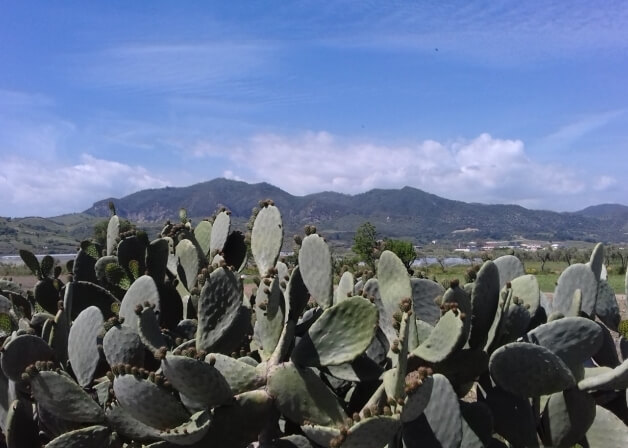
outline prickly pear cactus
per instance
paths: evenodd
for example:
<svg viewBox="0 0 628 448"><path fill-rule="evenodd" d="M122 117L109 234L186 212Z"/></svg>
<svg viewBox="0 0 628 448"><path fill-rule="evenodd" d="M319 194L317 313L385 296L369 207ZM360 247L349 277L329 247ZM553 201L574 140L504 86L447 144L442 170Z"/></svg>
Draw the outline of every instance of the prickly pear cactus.
<svg viewBox="0 0 628 448"><path fill-rule="evenodd" d="M524 274L522 263L512 255L483 264L473 283L451 282L448 290L427 279L412 278L394 252L382 252L375 278L346 271L338 281L334 278L332 251L313 226L308 226L299 250L297 266L277 261L285 234L278 207L266 199L251 222L251 251L259 275L254 290L245 289L248 241L225 209L220 211L213 222L202 221L194 228L183 208L179 224L166 223L159 239L149 242L136 232L116 236L116 215L110 219L106 257L95 243L83 242L73 267L74 279L63 286L52 259L21 253L25 263L38 279L32 298L15 284L0 282L0 427L8 447L242 447L411 448L416 447L573 446L607 447L624 446L628 437L626 399L628 377L626 316L621 315L614 293L604 278L603 246L597 245L589 263L567 269L556 286L553 311L534 276Z"/></svg>

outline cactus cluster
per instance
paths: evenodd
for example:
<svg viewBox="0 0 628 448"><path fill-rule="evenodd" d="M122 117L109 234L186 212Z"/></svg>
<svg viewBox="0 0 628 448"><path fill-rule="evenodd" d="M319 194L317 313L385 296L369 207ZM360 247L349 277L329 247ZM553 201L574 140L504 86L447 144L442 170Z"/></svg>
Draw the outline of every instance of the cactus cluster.
<svg viewBox="0 0 628 448"><path fill-rule="evenodd" d="M137 232L121 235L115 213L108 227L106 249L84 241L73 265L71 279L63 285L50 259L40 262L25 250L20 255L39 280L31 296L9 282L0 283L1 350L0 357L0 428L7 447L312 447L353 448L452 447L619 447L628 443L627 411L628 361L626 326L602 269L603 246L597 245L590 262L567 269L559 279L553 302L543 295L534 276L526 275L520 260L510 256L485 262L471 283L452 282L447 290L430 280L413 278L393 252L382 252L375 276L368 278L345 272L335 287L330 248L312 225L299 240L298 266L289 266L278 260L284 240L284 229L279 209L269 200L262 201L251 222L250 251L258 270L257 287L247 296L240 273L247 262L247 237L231 227L230 212L221 209L212 222L202 220L195 228L182 208L179 224L168 223L153 242ZM611 332L621 333L618 353Z"/></svg>

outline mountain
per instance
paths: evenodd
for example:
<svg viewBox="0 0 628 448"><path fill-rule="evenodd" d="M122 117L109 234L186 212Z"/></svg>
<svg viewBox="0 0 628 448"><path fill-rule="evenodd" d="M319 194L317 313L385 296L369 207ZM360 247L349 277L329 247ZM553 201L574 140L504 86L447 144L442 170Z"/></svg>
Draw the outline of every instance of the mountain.
<svg viewBox="0 0 628 448"><path fill-rule="evenodd" d="M16 254L22 247L38 253L70 253L75 251L80 241L92 237L95 224L109 218L108 202L113 201L119 215L130 220L154 237L166 220L178 221L178 210L184 206L194 223L213 214L219 206L225 206L231 210L235 228L244 230L253 209L261 199L272 198L281 211L286 229L285 248L292 248L292 235L302 232L305 224L315 224L331 245L350 246L357 227L368 220L375 225L381 237L402 238L421 244L436 240L454 243L483 240L510 240L522 238L550 241L628 242L628 206L614 204L597 205L572 213L531 210L515 205L488 205L450 200L410 187L398 189L377 189L354 195L326 192L297 197L267 183L250 184L226 179L215 179L186 187L143 190L121 198L110 198L99 201L83 212L50 218L0 218L0 255Z"/></svg>
<svg viewBox="0 0 628 448"><path fill-rule="evenodd" d="M139 224L177 220L179 208L187 208L188 215L197 219L211 216L220 205L231 210L238 223L247 220L260 199L271 198L280 209L289 234L298 233L305 224L313 224L331 241L349 243L356 228L366 220L371 221L382 236L411 239L417 243L438 240L467 241L471 239L506 239L523 238L559 241L574 240L615 242L626 240L626 225L628 221L628 207L619 205L605 205L590 207L577 213L560 213L548 211L531 210L515 205L488 205L450 200L410 187L398 189L374 189L364 193L353 195L325 192L296 197L268 183L251 184L227 179L216 179L186 187L152 189L140 191L119 199L110 198L99 201L82 213L101 218L109 216L108 202L113 200L119 215Z"/></svg>

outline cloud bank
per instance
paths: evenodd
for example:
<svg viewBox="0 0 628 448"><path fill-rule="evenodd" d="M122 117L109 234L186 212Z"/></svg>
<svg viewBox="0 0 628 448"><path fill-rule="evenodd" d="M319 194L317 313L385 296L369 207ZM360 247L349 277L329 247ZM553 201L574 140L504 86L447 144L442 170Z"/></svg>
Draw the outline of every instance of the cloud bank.
<svg viewBox="0 0 628 448"><path fill-rule="evenodd" d="M35 160L16 157L9 157L0 164L0 190L7 193L0 202L0 216L51 216L65 213L82 211L95 201L109 197L119 197L143 189L167 186L168 182L150 174L146 168L139 166L132 166L113 161L99 159L87 154L81 154L79 163L64 166Z"/></svg>
<svg viewBox="0 0 628 448"><path fill-rule="evenodd" d="M363 192L373 188L395 188L411 186L448 198L472 202L495 203L516 203L527 207L557 209L577 208L589 191L602 192L616 185L612 176L582 177L576 168L538 163L529 157L521 140L500 139L484 133L472 139L441 142L430 140L398 145L348 140L323 132L308 132L295 137L270 134L254 136L245 146L232 150L230 158L236 165L229 170L229 176L246 179L268 181L294 194L303 194L326 190L354 193ZM201 145L196 145L195 156L202 156ZM210 150L207 154L216 157L216 151Z"/></svg>
<svg viewBox="0 0 628 448"><path fill-rule="evenodd" d="M495 138L486 132L472 139L461 139L443 142L428 140L399 144L394 144L345 138L321 131L290 136L275 134L257 134L229 148L209 140L198 140L186 146L187 157L173 156L171 166L136 166L83 154L77 162L65 164L59 162L15 156L8 157L0 167L0 190L7 192L0 204L0 216L53 215L84 210L95 201L109 197L120 197L142 189L163 187L167 185L183 186L220 176L250 182L266 181L291 193L300 195L327 190L353 194L367 191L373 188L396 188L410 186L451 199L484 203L514 203L530 208L540 208L563 211L579 209L594 203L619 202L627 195L622 183L610 174L583 175L584 171L578 168L537 162L527 153L523 140ZM171 179L161 176L160 172L172 173Z"/></svg>

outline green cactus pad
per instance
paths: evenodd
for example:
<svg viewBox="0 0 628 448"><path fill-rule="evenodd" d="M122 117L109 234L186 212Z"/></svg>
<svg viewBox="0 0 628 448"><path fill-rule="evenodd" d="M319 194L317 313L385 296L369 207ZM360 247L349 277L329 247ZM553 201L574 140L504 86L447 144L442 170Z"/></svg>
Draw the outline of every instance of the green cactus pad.
<svg viewBox="0 0 628 448"><path fill-rule="evenodd" d="M542 414L539 433L545 446L570 447L581 440L595 419L596 409L595 399L588 393L573 388L557 393L551 394Z"/></svg>
<svg viewBox="0 0 628 448"><path fill-rule="evenodd" d="M339 303L325 310L318 320L310 328L306 336L301 339L292 352L292 359L297 365L306 366L317 366L338 365L352 361L365 351L371 343L377 329L378 315L376 307L360 296L356 296Z"/></svg>
<svg viewBox="0 0 628 448"><path fill-rule="evenodd" d="M285 293L288 317L289 320L297 321L305 308L309 299L309 293L303 281L299 266L296 266L292 271L290 278L286 287Z"/></svg>
<svg viewBox="0 0 628 448"><path fill-rule="evenodd" d="M345 271L340 278L339 283L334 293L334 303L336 304L349 298L354 296L354 283L355 283L353 274L349 271Z"/></svg>
<svg viewBox="0 0 628 448"><path fill-rule="evenodd" d="M278 278L273 278L271 282L270 286L261 285L258 291L255 302L255 313L256 317L255 330L255 334L261 343L262 347L262 355L266 359L271 356L280 339L285 322L285 300L281 291Z"/></svg>
<svg viewBox="0 0 628 448"><path fill-rule="evenodd" d="M127 374L117 376L114 380L113 387L117 399L120 404L132 417L149 426L163 430L178 426L189 419L189 415L183 406L170 391L159 386L153 382Z"/></svg>
<svg viewBox="0 0 628 448"><path fill-rule="evenodd" d="M281 214L278 208L273 205L266 205L260 209L255 219L251 233L251 251L258 269L259 275L263 277L267 276L270 269L274 267L279 256L283 242L284 231Z"/></svg>
<svg viewBox="0 0 628 448"><path fill-rule="evenodd" d="M212 229L212 223L206 220L201 220L196 226L194 230L194 236L199 245L204 256L208 257L210 252L210 245Z"/></svg>
<svg viewBox="0 0 628 448"><path fill-rule="evenodd" d="M246 266L248 258L248 249L245 236L241 231L232 231L229 235L223 249L223 258L227 266L232 266L236 271L241 272Z"/></svg>
<svg viewBox="0 0 628 448"><path fill-rule="evenodd" d="M601 391L620 390L628 388L628 359L625 359L622 364L609 371L593 376L582 379L578 384L578 389L585 391L596 390Z"/></svg>
<svg viewBox="0 0 628 448"><path fill-rule="evenodd" d="M202 440L209 430L211 421L211 415L209 411L203 410L192 415L189 420L174 428L163 431L159 434L161 438L176 445L192 445Z"/></svg>
<svg viewBox="0 0 628 448"><path fill-rule="evenodd" d="M217 351L230 353L239 347L246 330L250 324L250 310L242 305L244 297L241 280L231 271L224 268L218 268L211 273L202 290L198 303L198 326L196 338L196 349L208 352Z"/></svg>
<svg viewBox="0 0 628 448"><path fill-rule="evenodd" d="M435 437L443 447L455 447L459 446L462 438L462 419L457 397L452 387L447 378L439 374L434 374L432 391L430 399L424 411L425 416L429 425L432 430Z"/></svg>
<svg viewBox="0 0 628 448"><path fill-rule="evenodd" d="M226 211L221 211L216 217L212 225L211 237L210 240L210 256L214 253L218 253L222 251L229 235L231 226L231 220L230 213Z"/></svg>
<svg viewBox="0 0 628 448"><path fill-rule="evenodd" d="M573 296L576 290L580 289L582 296L581 310L586 313L589 317L593 318L597 294L598 282L591 268L585 264L573 264L562 272L557 281L553 299L553 309L567 315L571 307Z"/></svg>
<svg viewBox="0 0 628 448"><path fill-rule="evenodd" d="M401 414L401 422L408 423L415 420L423 413L429 402L434 385L434 381L433 377L429 376L422 380L422 384L418 387L414 388L408 393L403 406Z"/></svg>
<svg viewBox="0 0 628 448"><path fill-rule="evenodd" d="M42 259L40 263L40 269L42 277L47 277L51 275L53 270L55 261L53 257L49 255L45 255Z"/></svg>
<svg viewBox="0 0 628 448"><path fill-rule="evenodd" d="M103 339L103 349L106 360L110 366L118 364L128 364L140 367L144 365L145 349L143 344L139 336L135 330L129 327L123 326L113 326L105 335Z"/></svg>
<svg viewBox="0 0 628 448"><path fill-rule="evenodd" d="M377 275L379 286L379 291L386 315L391 317L398 311L402 300L408 298L412 298L412 290L409 275L405 266L396 254L387 250L381 253L377 268Z"/></svg>
<svg viewBox="0 0 628 448"><path fill-rule="evenodd" d="M323 447L329 447L332 440L340 435L340 431L338 428L319 425L307 424L302 426L301 425L301 429L306 436L311 440L317 444Z"/></svg>
<svg viewBox="0 0 628 448"><path fill-rule="evenodd" d="M64 310L59 310L56 315L54 320L54 324L51 328L50 337L50 345L54 352L57 360L64 366L68 359L68 343L70 324L68 313ZM67 300L67 293L66 298Z"/></svg>
<svg viewBox="0 0 628 448"><path fill-rule="evenodd" d="M494 431L511 443L513 446L530 447L538 447L536 431L537 422L530 402L527 398L512 394L498 387L493 388L489 388L484 402L489 407L490 411L489 415L494 419Z"/></svg>
<svg viewBox="0 0 628 448"><path fill-rule="evenodd" d="M345 439L341 446L344 448L380 448L386 445L400 428L401 424L399 417L387 416L376 416L364 419L349 428Z"/></svg>
<svg viewBox="0 0 628 448"><path fill-rule="evenodd" d="M160 307L160 302L158 288L153 278L148 275L143 275L134 282L126 293L120 305L119 316L124 319L124 325L137 329L138 327L138 317L135 313L137 306L143 306L145 302L155 306L155 311L159 313Z"/></svg>
<svg viewBox="0 0 628 448"><path fill-rule="evenodd" d="M488 353L492 353L492 351L498 344L505 322L505 309L507 312L512 296L512 289L502 289L500 293L500 297L494 319L488 332L487 337L487 341L484 348Z"/></svg>
<svg viewBox="0 0 628 448"><path fill-rule="evenodd" d="M328 246L322 237L316 234L312 234L303 238L302 244L298 256L299 264L302 278L308 290L319 306L324 309L330 307L333 302L333 270L331 254Z"/></svg>
<svg viewBox="0 0 628 448"><path fill-rule="evenodd" d="M24 263L37 278L41 279L42 275L39 262L37 258L33 253L29 251L24 249L20 249L19 254Z"/></svg>
<svg viewBox="0 0 628 448"><path fill-rule="evenodd" d="M117 250L117 255L120 266L122 266L130 279L135 279L145 272L146 247L148 242L136 236L130 236L120 241Z"/></svg>
<svg viewBox="0 0 628 448"><path fill-rule="evenodd" d="M118 364L129 364L140 367L144 365L144 356L146 352L139 336L136 331L129 327L122 326L118 327L114 326L106 333L103 339L103 349L107 363L111 366Z"/></svg>
<svg viewBox="0 0 628 448"><path fill-rule="evenodd" d="M457 393L461 392L464 385L475 380L488 369L489 355L481 349L462 349L454 352L443 361L435 364L432 367L435 372L440 373L447 377Z"/></svg>
<svg viewBox="0 0 628 448"><path fill-rule="evenodd" d="M385 372L383 378L383 382L387 396L396 400L405 398L405 393L404 388L408 362L408 348L409 322L413 324L414 318L408 312L404 312L401 319L398 344L396 356L393 360L393 368Z"/></svg>
<svg viewBox="0 0 628 448"><path fill-rule="evenodd" d="M595 418L592 424L586 434L586 439L589 448L599 448L620 447L625 445L628 438L628 426L619 418L615 414L601 406L596 406L595 414Z"/></svg>
<svg viewBox="0 0 628 448"><path fill-rule="evenodd" d="M152 241L147 248L146 259L146 266L147 272L155 281L157 285L163 283L166 276L168 259L170 250L168 240L164 238L159 238Z"/></svg>
<svg viewBox="0 0 628 448"><path fill-rule="evenodd" d="M602 332L603 337L603 341L600 348L592 357L595 363L600 366L610 367L611 369L616 367L620 364L619 355L614 338L610 331L602 323L596 322L596 323Z"/></svg>
<svg viewBox="0 0 628 448"><path fill-rule="evenodd" d="M471 328L468 342L471 348L482 347L486 344L488 333L495 317L499 300L500 288L500 282L499 271L497 267L493 262L489 260L484 263L478 272L477 276L472 288L471 295L472 312L471 321Z"/></svg>
<svg viewBox="0 0 628 448"><path fill-rule="evenodd" d="M366 381L374 381L379 379L384 370L382 367L364 353L351 362L335 366L327 366L322 370L335 378L347 381L359 382Z"/></svg>
<svg viewBox="0 0 628 448"><path fill-rule="evenodd" d="M98 423L104 420L104 412L94 400L79 386L65 375L50 371L43 371L32 376L30 384L32 394L36 402L47 410L52 414L60 418L83 423Z"/></svg>
<svg viewBox="0 0 628 448"><path fill-rule="evenodd" d="M102 255L100 246L89 241L83 241L81 244L81 248L78 252L73 264L73 271L74 280L79 281L83 281L96 282L94 267L97 260Z"/></svg>
<svg viewBox="0 0 628 448"><path fill-rule="evenodd" d="M513 296L518 298L518 301L521 301L531 316L534 316L540 304L541 291L537 280L534 275L523 275L512 280L511 285Z"/></svg>
<svg viewBox="0 0 628 448"><path fill-rule="evenodd" d="M75 319L83 310L91 306L95 306L99 308L105 319L112 317L117 314L117 310L120 302L117 298L106 289L94 283L82 281L74 281L64 286L62 290L64 294L64 307L69 314L71 319ZM72 288L71 297L66 294L67 288Z"/></svg>
<svg viewBox="0 0 628 448"><path fill-rule="evenodd" d="M522 303L515 304L510 300L510 304L502 315L499 330L496 341L495 339L489 350L490 352L499 346L507 343L512 342L525 335L526 331L530 327L531 319L531 315Z"/></svg>
<svg viewBox="0 0 628 448"><path fill-rule="evenodd" d="M144 442L148 442L160 440L160 431L157 429L147 425L134 418L122 407L116 404L112 404L106 411L105 417L109 426L119 434L127 438L137 441Z"/></svg>
<svg viewBox="0 0 628 448"><path fill-rule="evenodd" d="M179 278L183 282L185 287L189 290L193 288L197 281L197 274L199 273L201 265L201 260L196 246L189 239L183 239L176 245L175 254L183 271L184 278Z"/></svg>
<svg viewBox="0 0 628 448"><path fill-rule="evenodd" d="M94 267L97 280L101 284L105 284L108 282L112 284L118 285L121 283L118 281L113 281L119 279L112 279L111 268L107 267L112 264L119 269L121 274L126 277L126 275L122 269L118 264L118 260L117 256L113 255L109 255L98 258Z"/></svg>
<svg viewBox="0 0 628 448"><path fill-rule="evenodd" d="M575 385L575 380L571 372L561 359L547 348L524 342L513 342L503 346L493 352L489 361L489 369L491 376L496 383L505 390L517 395L525 397L536 397L542 395L546 395L566 389Z"/></svg>
<svg viewBox="0 0 628 448"><path fill-rule="evenodd" d="M511 255L503 255L493 261L499 272L500 283L499 286L500 290L509 282L516 278L525 274L525 269L522 262L515 256Z"/></svg>
<svg viewBox="0 0 628 448"><path fill-rule="evenodd" d="M604 257L605 259L604 251L604 247L603 243L597 243L592 252L590 258L589 262L587 264L593 272L598 282L602 276L602 272L604 265Z"/></svg>
<svg viewBox="0 0 628 448"><path fill-rule="evenodd" d="M526 337L528 341L540 345L549 349L556 355L569 367L573 369L576 366L580 366L600 349L603 341L603 334L598 324L592 320L580 317L566 317L539 326L527 333Z"/></svg>
<svg viewBox="0 0 628 448"><path fill-rule="evenodd" d="M139 317L137 331L141 341L151 352L154 352L166 345L166 341L161 331L157 317L154 311L150 306L142 310Z"/></svg>
<svg viewBox="0 0 628 448"><path fill-rule="evenodd" d="M6 377L14 381L20 381L21 375L24 371L26 367L38 361L49 361L54 359L54 352L45 341L38 337L31 335L24 335L13 338L10 342L4 344L1 354L1 367Z"/></svg>
<svg viewBox="0 0 628 448"><path fill-rule="evenodd" d="M286 418L300 425L307 421L316 424L328 426L341 425L347 417L334 394L310 368L299 369L290 363L283 363L271 370L268 379L268 391L274 398L279 409Z"/></svg>
<svg viewBox="0 0 628 448"><path fill-rule="evenodd" d="M87 387L92 381L100 360L100 355L98 347L98 341L99 335L102 330L104 321L102 314L97 307L93 306L82 311L74 321L70 328L68 342L68 356L74 373L79 384L83 387Z"/></svg>
<svg viewBox="0 0 628 448"><path fill-rule="evenodd" d="M5 425L3 429L5 436L6 447L11 448L24 448L41 447L41 442L39 439L39 429L33 418L33 407L31 402L23 399L13 401L10 405Z"/></svg>
<svg viewBox="0 0 628 448"><path fill-rule="evenodd" d="M206 407L213 407L229 402L233 397L231 389L228 383L222 374L213 366L206 362L183 356L179 356L167 354L161 364L163 373L173 386L176 389L181 393L191 398L195 402L201 404Z"/></svg>
<svg viewBox="0 0 628 448"><path fill-rule="evenodd" d="M113 255L117 247L119 237L120 227L120 221L117 215L113 215L108 222L106 240L106 255Z"/></svg>
<svg viewBox="0 0 628 448"><path fill-rule="evenodd" d="M597 298L595 305L595 313L600 320L609 328L614 331L618 331L618 325L621 320L621 316L615 292L606 280L599 280Z"/></svg>
<svg viewBox="0 0 628 448"><path fill-rule="evenodd" d="M37 303L46 311L51 313L55 313L57 308L57 304L59 300L59 289L58 289L54 279L50 278L45 278L39 281L38 281L34 288L34 297Z"/></svg>
<svg viewBox="0 0 628 448"><path fill-rule="evenodd" d="M415 349L410 355L416 356L428 362L436 363L444 360L460 345L460 341L464 338L464 323L461 318L460 314L450 310L443 315L431 332L428 338Z"/></svg>
<svg viewBox="0 0 628 448"><path fill-rule="evenodd" d="M294 434L280 438L273 441L275 448L316 448L307 438L301 435Z"/></svg>
<svg viewBox="0 0 628 448"><path fill-rule="evenodd" d="M269 424L269 418L273 405L272 399L265 390L256 390L243 393L236 396L232 404L218 407L213 410L213 416L209 431L203 441L202 447L208 446L225 447L247 447L258 438L260 433ZM237 425L237 430L234 430L234 421Z"/></svg>
<svg viewBox="0 0 628 448"><path fill-rule="evenodd" d="M412 278L411 283L413 307L416 318L433 325L438 321L441 315L440 308L435 302L435 299L445 293L445 288L439 283L428 279L420 278Z"/></svg>
<svg viewBox="0 0 628 448"><path fill-rule="evenodd" d="M489 445L493 432L493 416L490 409L485 403L479 402L473 402L459 401L463 422L463 439L460 447L468 446L473 447L477 446L481 447ZM478 446L477 440L478 438L481 442Z"/></svg>
<svg viewBox="0 0 628 448"><path fill-rule="evenodd" d="M110 448L110 441L111 431L107 426L96 425L74 430L67 433L63 434L49 442L46 446L46 448Z"/></svg>
<svg viewBox="0 0 628 448"><path fill-rule="evenodd" d="M205 362L214 362L214 366L222 375L228 384L233 395L260 388L265 384L266 380L264 375L259 374L255 367L249 365L241 361L219 353L206 355Z"/></svg>
<svg viewBox="0 0 628 448"><path fill-rule="evenodd" d="M449 288L448 288L442 298L442 304L445 305L450 304L455 305L461 313L461 318L463 322L463 334L456 348L460 348L466 344L471 330L472 312L471 296L462 288L458 286L454 286Z"/></svg>

